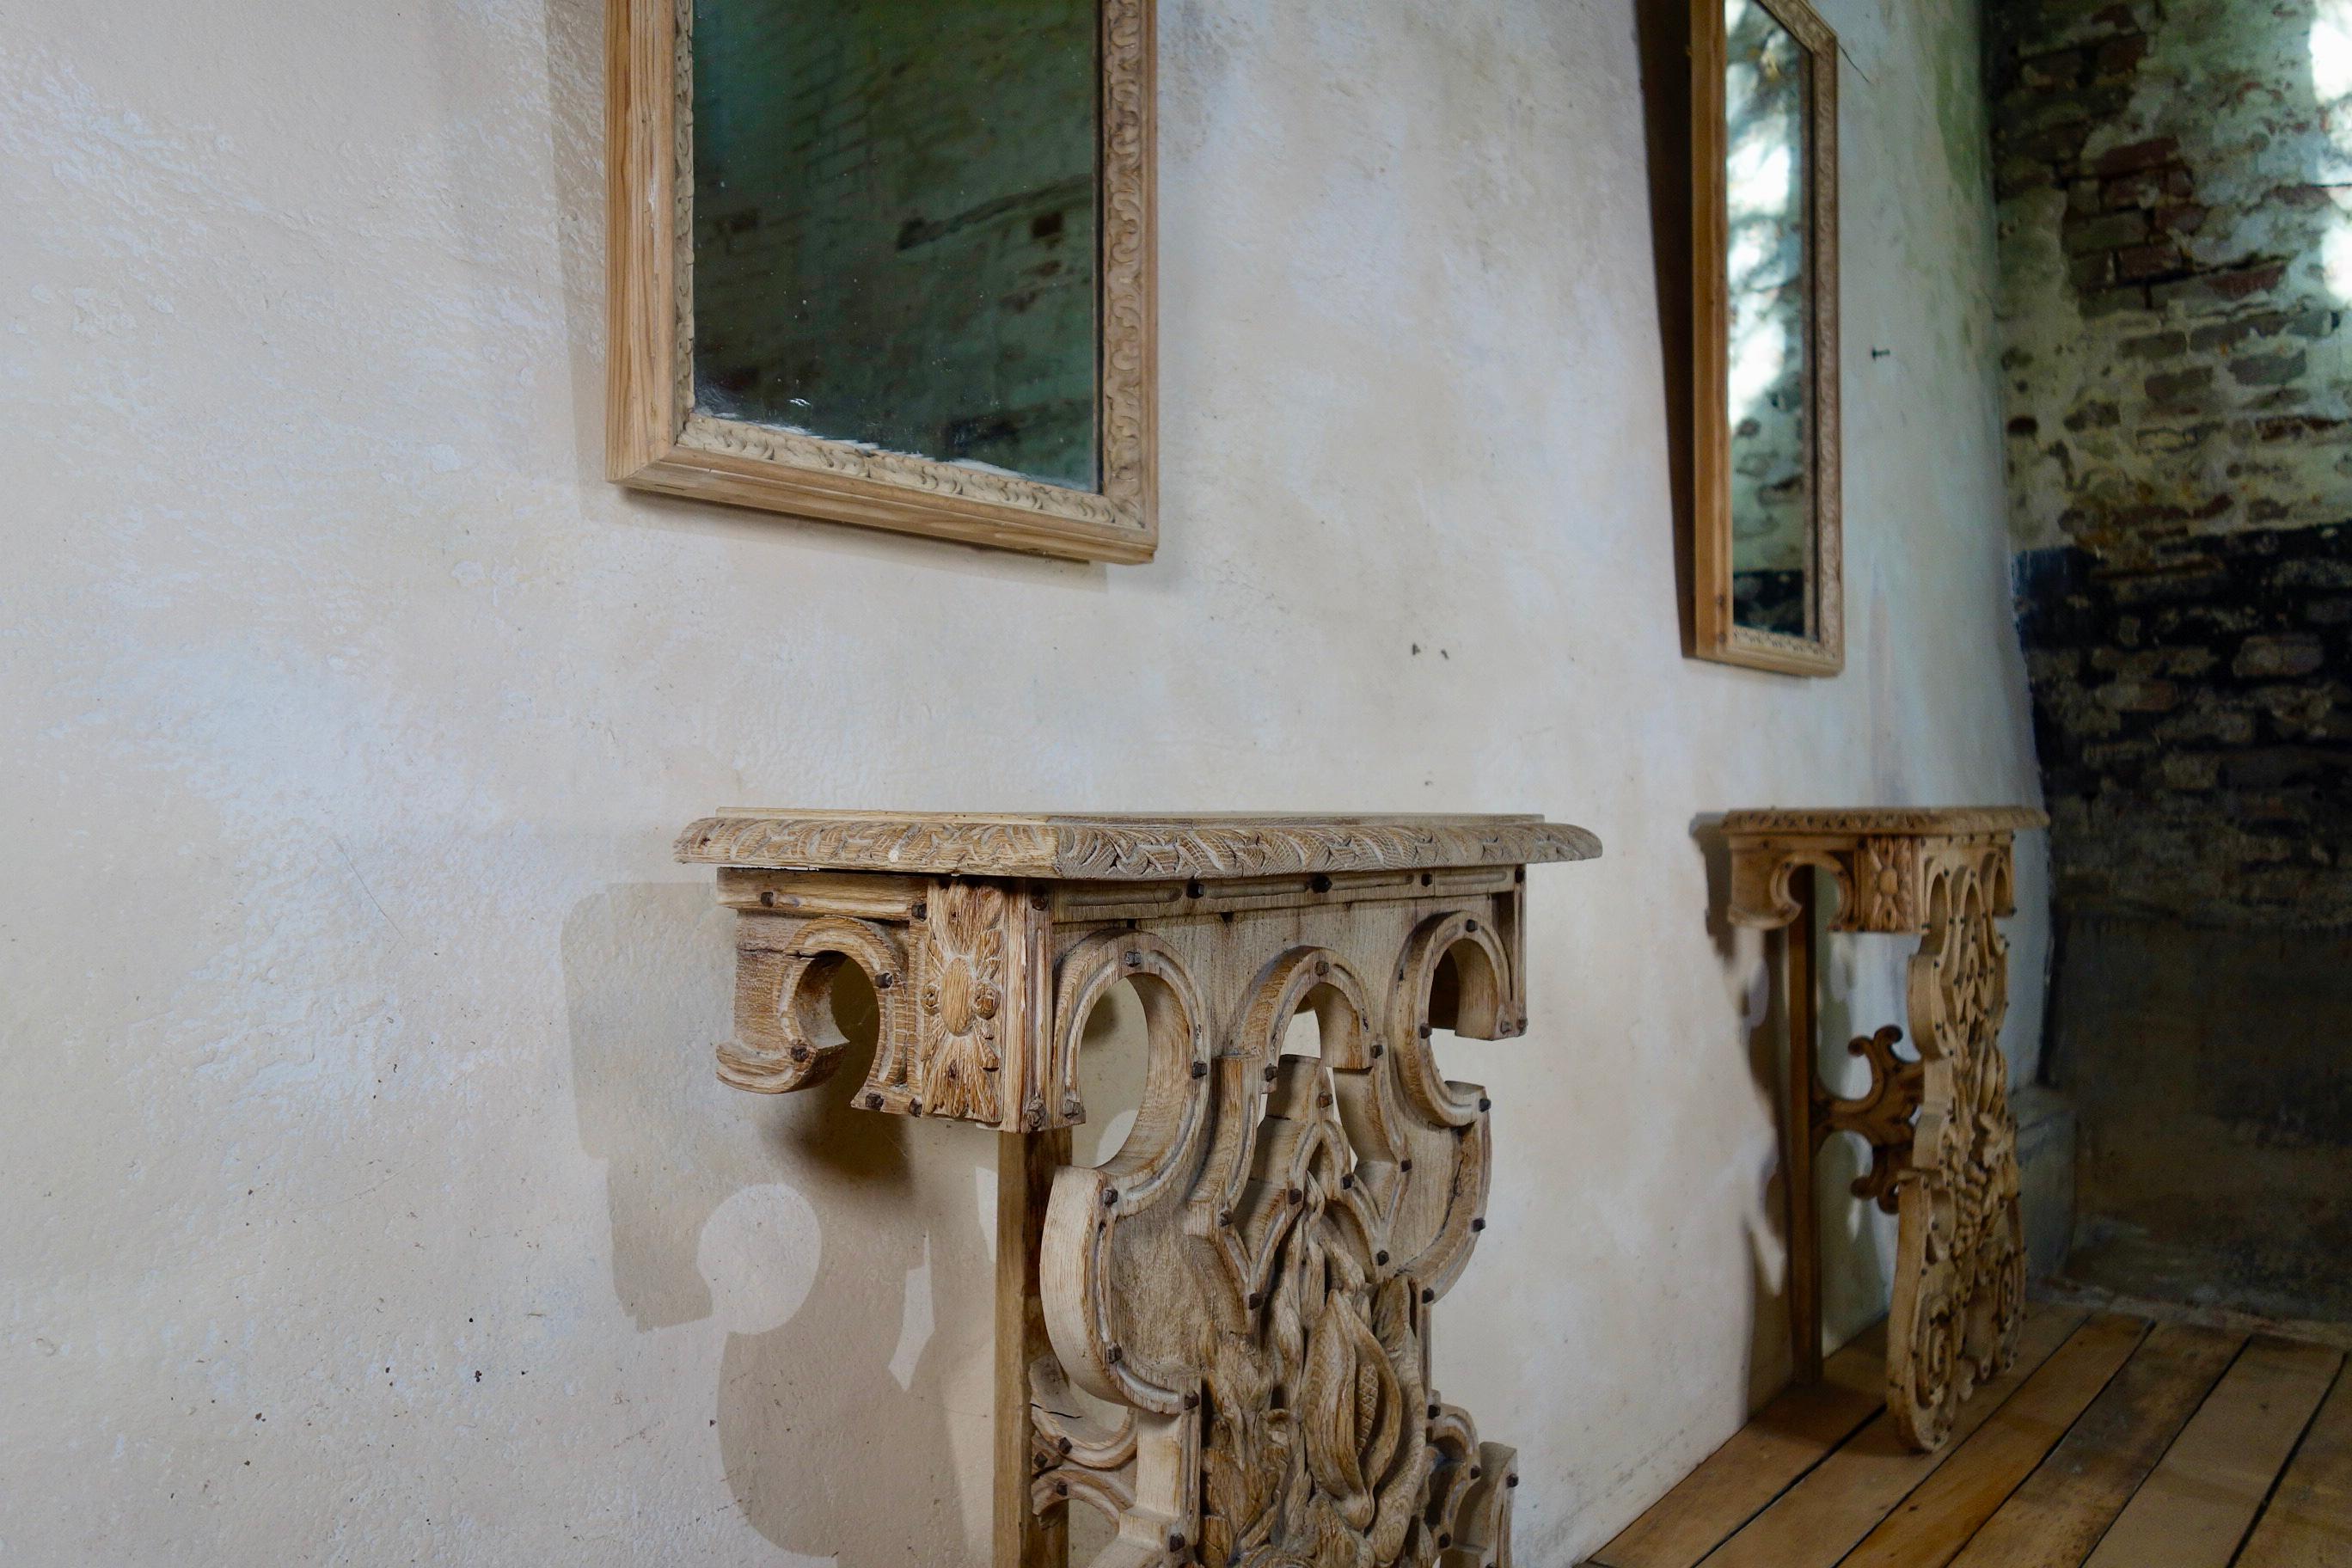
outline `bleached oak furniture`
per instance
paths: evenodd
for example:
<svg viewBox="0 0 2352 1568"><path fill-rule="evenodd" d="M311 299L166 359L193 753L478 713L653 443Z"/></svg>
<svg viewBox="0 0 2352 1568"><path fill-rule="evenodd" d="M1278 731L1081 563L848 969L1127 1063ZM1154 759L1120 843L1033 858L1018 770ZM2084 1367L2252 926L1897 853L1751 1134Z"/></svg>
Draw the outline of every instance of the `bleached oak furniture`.
<svg viewBox="0 0 2352 1568"><path fill-rule="evenodd" d="M995 1564L1021 1568L1066 1562L1069 1500L1101 1509L1118 1527L1096 1568L1171 1563L1507 1565L1515 1458L1430 1386L1429 1320L1486 1227L1490 1102L1478 1087L1444 1080L1432 1049L1433 1030L1496 1040L1525 1031L1524 882L1528 864L1594 858L1599 843L1578 827L1513 816L1277 817L962 816L750 811L698 821L678 840L680 859L718 866L720 900L739 912L736 1039L719 1053L725 1081L764 1093L805 1089L843 1067L851 1046L831 1021L829 989L845 963L864 970L880 1004L872 1062L854 1103L872 1111L969 1121L1000 1134ZM1071 1165L1069 1128L1087 1116L1078 1093L1078 1047L1094 1005L1122 982L1139 992L1150 1054L1143 1100L1125 1144L1098 1168ZM1303 1010L1319 1024L1319 1056L1285 1052L1286 1034ZM1117 1414L1088 1413L1073 1384Z"/></svg>
<svg viewBox="0 0 2352 1568"><path fill-rule="evenodd" d="M2048 825L2037 809L1999 808L1740 811L1722 820L1731 856L1730 920L1744 926L1785 930L1790 1073L1785 1177L1789 1204L1791 1321L1799 1381L1821 1377L1821 1250L1812 1169L1819 1146L1832 1132L1853 1132L1870 1147L1873 1163L1853 1189L1899 1216L1886 1354L1887 1404L1906 1441L1929 1450L1943 1444L1959 1405L2013 1360L2023 1300L2025 1265L2015 1141L2000 1030L2007 1007L2007 946L1996 921L2013 913L2013 834ZM1815 939L1817 879L1826 872L1840 895L1831 931L1920 934L1908 975L1908 1016L1916 1060L1897 1056L1902 1029L1887 1026L1848 1046L1872 1068L1870 1090L1852 1100L1831 1095L1820 1080Z"/></svg>

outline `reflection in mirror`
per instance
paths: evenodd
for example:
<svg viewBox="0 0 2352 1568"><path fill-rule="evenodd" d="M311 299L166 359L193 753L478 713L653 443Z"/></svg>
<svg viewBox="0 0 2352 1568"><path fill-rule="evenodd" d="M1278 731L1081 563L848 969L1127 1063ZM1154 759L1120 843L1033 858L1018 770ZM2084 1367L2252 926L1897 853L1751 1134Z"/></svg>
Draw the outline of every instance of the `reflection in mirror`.
<svg viewBox="0 0 2352 1568"><path fill-rule="evenodd" d="M1814 540L1809 411L1811 384L1806 142L1808 54L1796 37L1757 0L1726 0L1725 154L1733 619L1739 626L1796 637L1810 636Z"/></svg>
<svg viewBox="0 0 2352 1568"><path fill-rule="evenodd" d="M693 373L696 406L712 415L934 459L980 465L1087 491L1100 489L1097 378L1098 0L695 0L693 24Z"/></svg>

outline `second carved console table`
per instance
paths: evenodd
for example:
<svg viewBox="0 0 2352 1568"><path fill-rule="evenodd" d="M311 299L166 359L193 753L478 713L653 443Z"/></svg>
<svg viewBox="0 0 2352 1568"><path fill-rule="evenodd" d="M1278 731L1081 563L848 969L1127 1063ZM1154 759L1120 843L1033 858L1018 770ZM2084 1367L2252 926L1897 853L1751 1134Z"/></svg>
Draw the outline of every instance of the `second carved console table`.
<svg viewBox="0 0 2352 1568"><path fill-rule="evenodd" d="M1721 823L1731 852L1730 919L1739 925L1786 931L1790 1085L1785 1179L1789 1203L1792 1330L1800 1381L1821 1376L1820 1241L1813 1184L1814 1153L1831 1132L1853 1132L1871 1147L1873 1162L1853 1190L1898 1215L1898 1241L1887 1336L1887 1403L1904 1439L1923 1449L1943 1444L1959 1403L2013 1360L2022 1309L2025 1267L2015 1142L2000 1033L2007 1005L2007 946L1995 921L2013 912L2013 833L2048 825L2039 810L2007 808L1735 811ZM1908 974L1908 1014L1916 1060L1896 1054L1903 1030L1889 1026L1849 1045L1874 1070L1870 1090L1854 1100L1832 1096L1819 1079L1814 882L1823 872L1840 894L1831 930L1921 935Z"/></svg>
<svg viewBox="0 0 2352 1568"><path fill-rule="evenodd" d="M680 859L718 866L719 898L739 912L735 1040L719 1052L720 1077L747 1090L788 1092L834 1075L854 1049L831 1018L830 988L845 963L864 970L878 1000L878 1029L856 1104L869 1111L970 1122L999 1132L996 1568L1052 1568L1067 1561L1067 1502L1101 1509L1118 1531L1095 1567L1507 1568L1516 1459L1432 1386L1429 1321L1484 1230L1490 1159L1487 1096L1444 1078L1432 1048L1435 1030L1495 1040L1525 1032L1525 868L1598 855L1590 833L1531 817L1198 817L984 816L741 812L698 821L678 840ZM1140 994L1150 1055L1143 1100L1126 1142L1098 1168L1069 1164L1080 1041L1094 1005L1122 982ZM1304 1010L1319 1024L1319 1055L1285 1050L1290 1024ZM1073 1384L1116 1413L1088 1413Z"/></svg>

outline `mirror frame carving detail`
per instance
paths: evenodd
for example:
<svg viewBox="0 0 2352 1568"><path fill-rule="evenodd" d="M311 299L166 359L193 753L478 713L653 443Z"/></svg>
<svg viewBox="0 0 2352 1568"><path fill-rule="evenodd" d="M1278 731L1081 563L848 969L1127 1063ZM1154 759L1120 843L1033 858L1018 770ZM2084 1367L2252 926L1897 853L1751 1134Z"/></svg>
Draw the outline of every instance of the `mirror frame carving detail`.
<svg viewBox="0 0 2352 1568"><path fill-rule="evenodd" d="M1738 626L1734 619L1729 415L1727 142L1725 74L1727 49L1723 0L1691 0L1694 326L1693 654L1702 658L1787 674L1834 677L1844 666L1839 330L1837 50L1835 36L1804 0L1756 0L1796 41L1809 58L1806 239L1810 314L1810 399L1813 507L1811 638Z"/></svg>
<svg viewBox="0 0 2352 1568"><path fill-rule="evenodd" d="M1156 547L1157 422L1154 0L1101 0L1098 379L1101 491L1096 493L995 471L715 416L694 406L692 38L693 0L607 0L608 353L606 428L607 478L632 488L1072 559L1129 563L1150 560Z"/></svg>

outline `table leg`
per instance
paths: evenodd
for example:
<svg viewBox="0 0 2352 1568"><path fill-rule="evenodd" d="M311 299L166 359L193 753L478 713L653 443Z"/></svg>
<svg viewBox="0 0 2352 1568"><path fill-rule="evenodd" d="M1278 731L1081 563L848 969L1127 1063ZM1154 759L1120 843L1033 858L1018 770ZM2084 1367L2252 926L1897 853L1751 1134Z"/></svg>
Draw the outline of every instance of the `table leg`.
<svg viewBox="0 0 2352 1568"><path fill-rule="evenodd" d="M1055 1171L1070 1161L1071 1137L1066 1128L1041 1133L999 1133L996 1248L995 1474L993 1568L1068 1568L1067 1502L1042 1510L1033 1508L1029 1482L1033 1472L1030 1367L1050 1349L1039 1293L1039 1259L1043 1228Z"/></svg>
<svg viewBox="0 0 2352 1568"><path fill-rule="evenodd" d="M1789 1295L1794 1382L1802 1384L1819 1382L1822 1374L1822 1265L1819 1209L1814 1174L1819 1139L1815 1123L1818 1047L1817 870L1808 866L1799 868L1791 879L1800 913L1785 929L1788 1048L1785 1189L1788 1207Z"/></svg>

